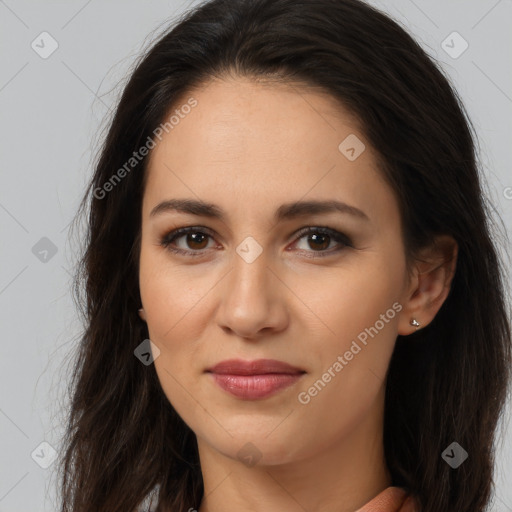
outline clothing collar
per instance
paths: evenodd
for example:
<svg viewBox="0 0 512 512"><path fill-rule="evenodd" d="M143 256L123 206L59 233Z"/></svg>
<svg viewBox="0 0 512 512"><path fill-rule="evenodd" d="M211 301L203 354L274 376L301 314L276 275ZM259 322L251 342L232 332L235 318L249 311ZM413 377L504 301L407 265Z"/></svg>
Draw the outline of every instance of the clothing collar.
<svg viewBox="0 0 512 512"><path fill-rule="evenodd" d="M418 512L419 510L413 497L408 494L405 489L398 487L388 487L356 512Z"/></svg>

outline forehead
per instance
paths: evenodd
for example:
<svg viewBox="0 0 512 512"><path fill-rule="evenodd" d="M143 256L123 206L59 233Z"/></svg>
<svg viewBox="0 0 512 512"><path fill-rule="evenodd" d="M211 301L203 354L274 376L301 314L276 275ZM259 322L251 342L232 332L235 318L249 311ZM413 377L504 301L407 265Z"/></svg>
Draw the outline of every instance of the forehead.
<svg viewBox="0 0 512 512"><path fill-rule="evenodd" d="M198 104L174 126L166 138L184 150L179 153L186 153L189 163L195 159L202 160L203 152L207 152L209 158L226 159L246 158L274 160L278 158L291 161L307 156L319 159L318 151L337 154L340 139L351 133L357 132L362 138L356 119L333 98L327 94L290 84L256 82L247 78L221 80L216 79L180 99L171 110L179 110L192 95ZM203 149L201 153L189 151L199 147Z"/></svg>
<svg viewBox="0 0 512 512"><path fill-rule="evenodd" d="M368 202L368 194L381 195L383 200L392 201L391 192L377 169L377 156L365 139L356 119L332 97L325 93L293 85L260 83L244 78L233 80L213 80L203 87L190 92L173 105L172 112L178 111L179 120L168 132L164 132L151 154L147 169L148 177L144 200L145 212L157 201L174 197L197 197L241 210L249 198L261 205L282 203L303 198L335 198L365 205L367 210L373 207ZM361 154L351 161L342 151L347 149L346 140ZM179 110L191 97L198 103L191 109Z"/></svg>

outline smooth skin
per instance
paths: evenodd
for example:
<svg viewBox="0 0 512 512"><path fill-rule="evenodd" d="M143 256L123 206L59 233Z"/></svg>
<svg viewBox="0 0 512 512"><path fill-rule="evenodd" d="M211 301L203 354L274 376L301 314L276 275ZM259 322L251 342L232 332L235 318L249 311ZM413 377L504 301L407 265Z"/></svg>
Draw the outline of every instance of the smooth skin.
<svg viewBox="0 0 512 512"><path fill-rule="evenodd" d="M148 179L143 198L140 268L141 317L147 322L150 339L161 351L154 363L161 386L173 407L196 435L206 494L201 504L189 504L201 512L314 512L354 512L391 484L383 449L383 420L386 373L398 334L409 335L417 329L409 324L413 317L424 327L432 321L447 296L455 268L457 244L444 235L435 248L425 248L411 272L407 272L398 202L377 168L377 157L354 118L329 96L305 87L266 84L248 78L232 77L212 81L190 93L199 103L153 148L147 169ZM306 371L296 384L262 400L239 400L221 389L204 370L229 358L282 360ZM299 393L306 391L349 349L357 335L377 322L397 301L402 308L307 405L298 402ZM281 204L309 200L339 200L364 212L368 219L346 213L308 214L274 223L274 213ZM150 216L157 204L170 199L200 200L217 205L225 214L224 220L169 210ZM352 247L321 234L296 236L299 229L310 226L335 229L350 239ZM353 162L337 148L352 133L367 147ZM247 237L253 237L263 252L249 264L236 250ZM195 226L196 237L184 234L166 248L160 242L175 228ZM258 463L249 465L237 453L248 443ZM189 254L174 254L169 247L181 248Z"/></svg>

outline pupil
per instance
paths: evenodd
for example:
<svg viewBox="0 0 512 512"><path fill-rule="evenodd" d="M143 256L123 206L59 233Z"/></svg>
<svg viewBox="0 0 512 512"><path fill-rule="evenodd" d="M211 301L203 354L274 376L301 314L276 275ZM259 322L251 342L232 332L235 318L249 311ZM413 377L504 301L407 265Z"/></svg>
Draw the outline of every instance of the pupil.
<svg viewBox="0 0 512 512"><path fill-rule="evenodd" d="M199 237L199 238L203 237L203 243L206 238L203 234L199 233L190 233L188 234L189 240L196 244L201 243L201 241L199 241L195 238ZM200 247L198 248L202 248L204 247Z"/></svg>
<svg viewBox="0 0 512 512"><path fill-rule="evenodd" d="M323 238L324 242L320 248L323 249L327 247L328 247L329 243L327 242L325 242L325 239L329 239L328 235L322 235L324 234L316 235L318 234L313 234L311 235L310 236L310 241L314 241L312 242L318 243L318 238Z"/></svg>

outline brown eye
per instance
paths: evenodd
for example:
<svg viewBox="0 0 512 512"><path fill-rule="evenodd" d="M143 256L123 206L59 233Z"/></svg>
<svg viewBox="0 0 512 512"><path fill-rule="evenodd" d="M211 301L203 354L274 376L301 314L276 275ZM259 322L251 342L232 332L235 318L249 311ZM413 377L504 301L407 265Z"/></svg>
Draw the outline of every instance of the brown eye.
<svg viewBox="0 0 512 512"><path fill-rule="evenodd" d="M173 231L162 238L159 244L173 252L184 254L189 254L194 256L202 254L202 251L207 248L208 240L213 237L209 234L202 231L197 228L192 227L190 228L181 228ZM184 239L184 246L180 247L176 242L181 239Z"/></svg>
<svg viewBox="0 0 512 512"><path fill-rule="evenodd" d="M312 244L311 247L316 250L320 250L327 249L330 243L330 239L329 235L321 234L320 235L316 234L312 234L308 235L308 243Z"/></svg>
<svg viewBox="0 0 512 512"><path fill-rule="evenodd" d="M347 247L353 247L351 240L344 234L330 228L324 227L309 227L302 230L298 233L298 242L305 238L307 247L299 248L299 250L302 250L307 253L318 253L308 257L316 257L327 256L338 252ZM334 248L328 249L333 242L334 244Z"/></svg>
<svg viewBox="0 0 512 512"><path fill-rule="evenodd" d="M186 244L193 249L204 249L207 244L207 235L198 231L197 233L189 233L185 235ZM205 243L206 240L206 245Z"/></svg>

